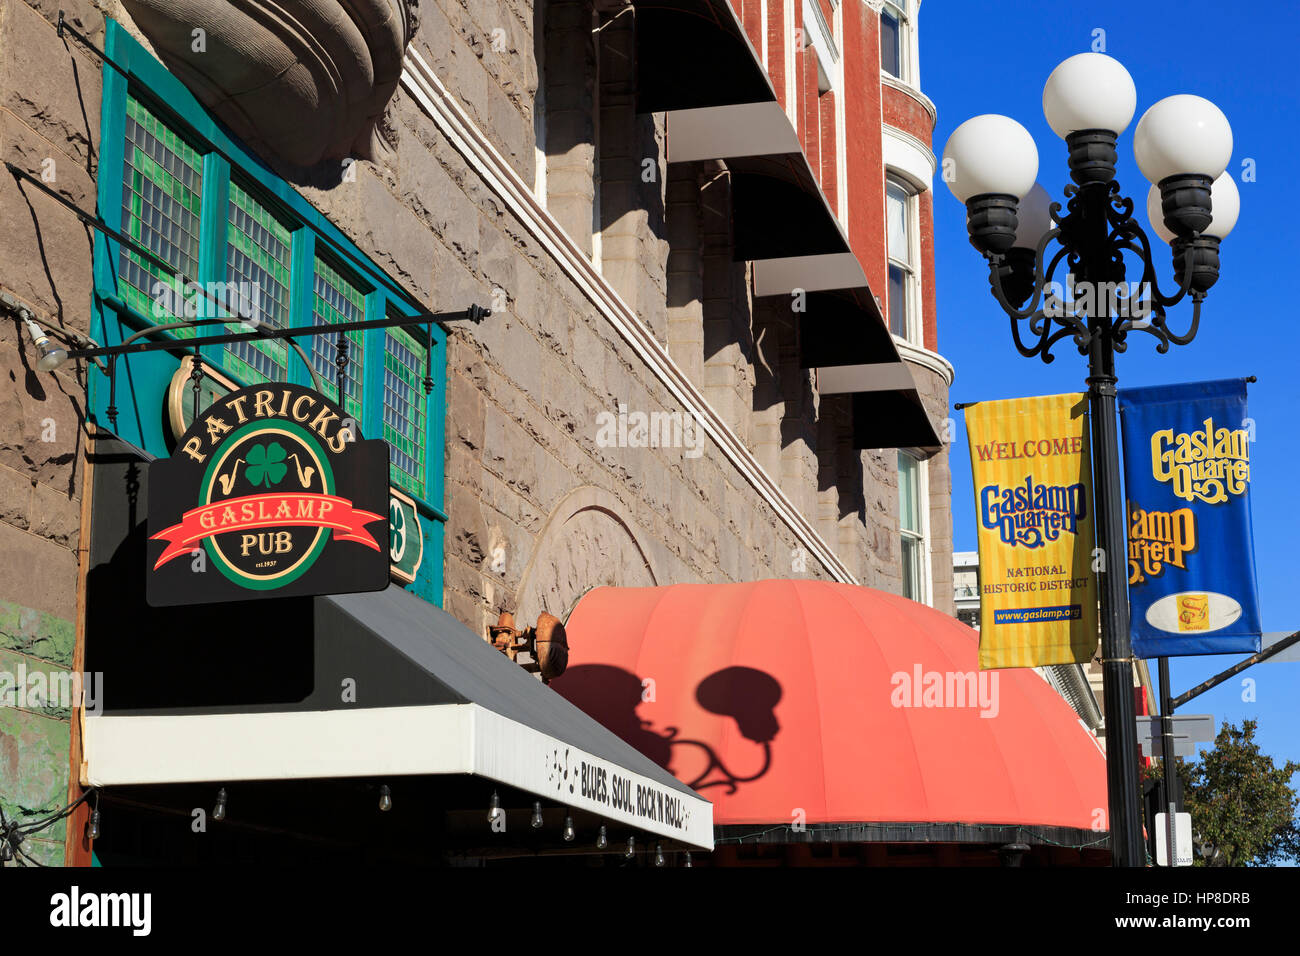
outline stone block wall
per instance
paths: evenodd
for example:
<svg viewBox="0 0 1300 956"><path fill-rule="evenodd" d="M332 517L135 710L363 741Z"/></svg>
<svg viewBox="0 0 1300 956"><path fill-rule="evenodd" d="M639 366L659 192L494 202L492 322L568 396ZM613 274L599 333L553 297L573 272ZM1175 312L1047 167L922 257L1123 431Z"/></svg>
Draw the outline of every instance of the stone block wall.
<svg viewBox="0 0 1300 956"><path fill-rule="evenodd" d="M477 628L501 609L543 600L531 590L538 554L555 551L547 536L568 525L560 513L576 491L596 489L620 526L632 528L647 576L659 583L828 573L813 559L796 573L800 545L730 462L710 446L696 459L684 450L602 446L597 440L602 412L682 412L632 349L517 219L484 186L469 163L441 139L428 118L403 91L395 107L399 142L391 160L363 165L355 185L367 198L349 202L336 190L312 198L379 258L400 245L428 248L431 307L448 309L501 289L508 307L481 326L455 333L449 345L446 596L447 609ZM661 123L634 113L632 15L617 4L554 0L545 7L546 36L513 39L506 50L492 47L490 22L505 16L477 13L470 24L452 3L425 17L416 41L440 79L489 139L506 136L504 155L528 183L542 183L509 131L545 130L545 176L540 198L582 251L596 259L603 274L863 584L898 591L900 584L895 452L851 449L847 398L818 396L813 374L799 368L793 323L779 303L752 299L745 264L732 262L729 171L719 162L664 166ZM941 453L930 463L933 598L940 609L951 603L946 456ZM585 588L621 580L575 559L571 580L554 583L550 609L560 612ZM946 386L935 376L926 402L937 421L946 417ZM518 109L517 117L484 109L494 84ZM377 221L400 222L405 236L377 244ZM530 103L502 77L535 77ZM614 545L594 540L569 539L570 551ZM628 564L611 554L610 568Z"/></svg>
<svg viewBox="0 0 1300 956"><path fill-rule="evenodd" d="M51 374L35 369L36 353L16 311L25 307L44 329L87 334L91 304L91 232L59 204L28 183L20 183L6 171L0 172L0 692L12 690L0 706L0 808L7 819L30 822L57 811L69 802L71 711L62 695L42 696L40 691L66 679L74 667L85 400L84 372L68 364ZM95 209L101 70L96 57L56 36L59 8L77 29L102 43L104 19L96 5L80 0L59 3L25 0L0 6L0 158L38 175L54 191L83 209ZM67 834L77 823L57 823L23 844L34 858L49 865L63 863Z"/></svg>
<svg viewBox="0 0 1300 956"><path fill-rule="evenodd" d="M611 557L610 567L639 566L657 583L828 574L718 449L616 447L599 443L602 415L685 412L573 280L441 134L408 90L400 89L389 112L391 153L356 165L354 181L304 188L311 201L433 309L459 309L472 301L504 307L481 326L455 331L448 346L446 608L476 629L503 609L543 601L534 589L539 554L557 553L546 536L586 526L558 514L577 491L597 492L639 558ZM900 590L895 453L853 450L848 399L819 396L814 374L801 369L788 302L752 299L747 264L733 261L729 171L720 161L666 166L662 119L635 113L635 12L617 0L549 0L541 12L515 2L470 5L445 0L423 4L413 46L470 119L661 344L786 494L864 585ZM930 465L935 606L949 608L946 457ZM610 573L588 580L590 564L576 559L570 580L554 583L550 609L564 610L586 587L623 582ZM938 379L926 404L946 409L946 390ZM604 531L570 550L609 548Z"/></svg>

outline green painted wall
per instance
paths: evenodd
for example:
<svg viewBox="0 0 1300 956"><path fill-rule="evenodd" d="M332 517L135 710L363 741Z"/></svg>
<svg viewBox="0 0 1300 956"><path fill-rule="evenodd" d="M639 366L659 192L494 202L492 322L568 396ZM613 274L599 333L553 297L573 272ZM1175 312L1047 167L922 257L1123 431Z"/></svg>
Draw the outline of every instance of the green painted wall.
<svg viewBox="0 0 1300 956"><path fill-rule="evenodd" d="M67 707L40 706L34 700L19 708L16 694L13 705L0 707L0 806L7 819L30 822L58 811L67 803L69 777L70 711ZM62 674L71 669L76 630L71 622L9 601L0 601L0 672L15 681L21 673ZM24 842L25 851L46 865L63 865L65 826L62 820ZM0 676L0 685L10 683Z"/></svg>

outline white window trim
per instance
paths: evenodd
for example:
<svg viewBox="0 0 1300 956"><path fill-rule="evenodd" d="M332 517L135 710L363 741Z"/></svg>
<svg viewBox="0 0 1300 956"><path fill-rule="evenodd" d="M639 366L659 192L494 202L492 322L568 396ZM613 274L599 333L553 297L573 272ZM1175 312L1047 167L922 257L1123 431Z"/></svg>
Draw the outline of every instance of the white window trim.
<svg viewBox="0 0 1300 956"><path fill-rule="evenodd" d="M929 461L925 459L918 459L920 465L919 474L921 518L923 539L922 558L922 583L923 603L933 607L933 539L931 531L930 512Z"/></svg>
<svg viewBox="0 0 1300 956"><path fill-rule="evenodd" d="M882 7L882 16L886 9L898 18L900 34L900 76L896 77L881 65L881 74L904 84L919 91L920 87L919 54L919 45L915 19L919 3L906 0L885 0Z"/></svg>
<svg viewBox="0 0 1300 956"><path fill-rule="evenodd" d="M817 55L819 70L819 79L825 78L824 82L831 91L840 88L840 55L832 33L832 26L828 24L815 0L803 0L803 10L804 34L808 44L813 47Z"/></svg>
<svg viewBox="0 0 1300 956"><path fill-rule="evenodd" d="M913 459L917 465L917 501L919 524L919 538L921 546L920 574L920 593L917 598L911 598L929 606L933 606L933 561L932 540L930 524L930 500L928 466L930 462L914 451L907 449L899 449L899 454ZM901 539L905 534L912 536L915 532L904 532L901 526L901 482L898 491L899 496L900 536L900 572L902 567Z"/></svg>
<svg viewBox="0 0 1300 956"><path fill-rule="evenodd" d="M835 38L843 36L842 9L838 4L833 5L832 21L828 23L814 0L803 0L803 15L805 36L808 42L805 49L810 46L818 62L819 76L825 76L830 91L834 96L835 156L836 207L833 212L847 233L848 224L846 131L844 61Z"/></svg>
<svg viewBox="0 0 1300 956"><path fill-rule="evenodd" d="M882 125L882 140L884 165L893 177L909 181L916 192L923 192L932 188L933 179L938 167L937 158L927 145L908 132L888 125Z"/></svg>
<svg viewBox="0 0 1300 956"><path fill-rule="evenodd" d="M535 171L533 192L542 208L547 208L547 146L546 127L547 119L545 47L545 3L539 2L536 6L534 28L534 51L537 75L537 86L533 106L533 118L535 142L534 149Z"/></svg>
<svg viewBox="0 0 1300 956"><path fill-rule="evenodd" d="M594 74L592 92L593 115L592 120L592 184L593 188L591 224L591 260L597 270L603 272L603 260L601 190L602 183L601 166L601 55L602 27L600 11L593 5L592 12L592 27L594 50Z"/></svg>
<svg viewBox="0 0 1300 956"><path fill-rule="evenodd" d="M888 211L888 187L892 185L906 193L905 212L907 221L909 263L898 263L906 271L905 290L905 334L900 336L891 332L896 340L912 345L921 345L924 341L924 324L921 306L922 266L920 240L919 193L912 181L886 168L886 210ZM898 261L889 256L889 243L886 235L887 263L891 265Z"/></svg>
<svg viewBox="0 0 1300 956"><path fill-rule="evenodd" d="M841 94L845 86L843 56L836 65L839 72L835 105L837 187L837 215L847 235L849 228L848 177L846 144L847 134L845 104L845 96ZM843 38L843 7L835 0L831 0L833 8L833 21L832 28L836 37Z"/></svg>

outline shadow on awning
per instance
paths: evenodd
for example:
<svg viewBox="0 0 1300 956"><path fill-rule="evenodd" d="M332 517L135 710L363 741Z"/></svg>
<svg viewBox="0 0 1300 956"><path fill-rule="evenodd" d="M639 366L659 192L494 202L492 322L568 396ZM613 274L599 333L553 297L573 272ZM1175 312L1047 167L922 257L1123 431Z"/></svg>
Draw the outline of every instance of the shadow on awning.
<svg viewBox="0 0 1300 956"><path fill-rule="evenodd" d="M916 447L926 449L940 448L941 442L916 390L896 390L870 393L856 393L852 395L853 423L853 447L859 449L900 448Z"/></svg>
<svg viewBox="0 0 1300 956"><path fill-rule="evenodd" d="M85 718L85 777L90 786L120 786L214 782L449 775L475 775L533 794L549 806L565 805L696 847L712 847L710 803L519 667L449 614L394 584L385 591L152 609L145 598L149 455L101 431L90 454L93 515L86 592L86 670L103 674L98 712ZM641 808L609 800L626 792L643 794ZM583 789L579 780L606 780L605 788ZM615 776L632 790L613 792Z"/></svg>

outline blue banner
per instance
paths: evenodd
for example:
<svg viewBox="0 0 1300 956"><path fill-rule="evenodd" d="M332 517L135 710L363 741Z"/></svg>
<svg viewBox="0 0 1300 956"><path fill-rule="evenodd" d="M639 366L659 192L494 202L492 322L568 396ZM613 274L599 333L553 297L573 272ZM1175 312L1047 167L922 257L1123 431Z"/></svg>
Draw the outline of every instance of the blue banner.
<svg viewBox="0 0 1300 956"><path fill-rule="evenodd" d="M1118 398L1124 451L1130 611L1134 654L1140 658L1254 652L1260 649L1261 623L1257 592L1250 499L1250 449L1254 424L1248 419L1245 379L1119 390Z"/></svg>

